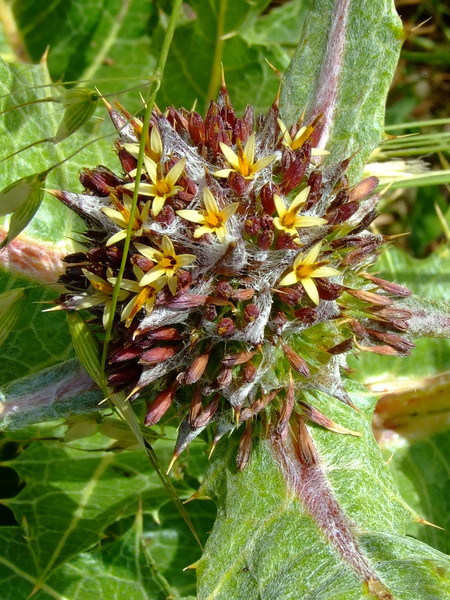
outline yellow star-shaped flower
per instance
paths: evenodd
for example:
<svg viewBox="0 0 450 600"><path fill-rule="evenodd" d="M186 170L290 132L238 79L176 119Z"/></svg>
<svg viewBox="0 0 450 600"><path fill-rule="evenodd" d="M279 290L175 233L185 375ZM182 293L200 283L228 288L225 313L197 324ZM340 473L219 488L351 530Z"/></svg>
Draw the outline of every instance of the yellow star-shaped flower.
<svg viewBox="0 0 450 600"><path fill-rule="evenodd" d="M162 280L163 284L167 283L172 294L176 293L178 278L176 273L179 269L192 263L197 257L191 254L185 254L177 255L172 242L165 234L162 239L161 247L161 251L155 249L142 244L136 243L135 246L141 254L142 254L157 264L145 274L140 281L139 286L146 286L158 280Z"/></svg>
<svg viewBox="0 0 450 600"><path fill-rule="evenodd" d="M103 326L106 329L109 320L111 309L111 302L113 290L113 286L109 280L112 274L112 270L108 268L106 273L108 280L105 280L85 269L82 269L83 274L89 281L95 292L90 295L85 297L77 306L77 310L87 309L104 303L104 309L102 319ZM129 293L122 289L119 293L118 300L120 301L125 300Z"/></svg>
<svg viewBox="0 0 450 600"><path fill-rule="evenodd" d="M106 243L107 246L113 245L121 240L126 238L128 223L129 223L132 204L132 198L124 195L123 202L121 202L116 198L112 198L118 210L108 207L102 207L101 210L108 218L118 225L123 228L108 239ZM143 226L148 219L150 207L150 200L141 207L143 208L136 207L132 230L133 237L138 237L142 235L143 231Z"/></svg>
<svg viewBox="0 0 450 600"><path fill-rule="evenodd" d="M145 151L145 155L152 159L153 161L157 162L161 159L163 152L163 147L162 142L158 128L154 125L151 130L150 137L150 143L146 145ZM137 159L139 155L139 143L125 143L121 145L127 152ZM140 124L142 129L142 123L137 119L135 120ZM134 176L135 171L131 171L130 175Z"/></svg>
<svg viewBox="0 0 450 600"><path fill-rule="evenodd" d="M281 119L277 119L282 135L282 143L287 147L289 147L294 150L301 148L305 141L307 141L311 136L315 128L315 125L304 126L300 127L293 139L287 128ZM330 153L324 149L312 148L311 151L311 156L322 156L327 155Z"/></svg>
<svg viewBox="0 0 450 600"><path fill-rule="evenodd" d="M315 262L320 252L322 243L320 242L312 247L307 254L299 253L295 259L291 271L280 280L278 286L288 286L300 283L304 288L307 294L314 303L318 306L320 299L314 278L335 276L340 274L340 271L331 267L322 266L329 261Z"/></svg>
<svg viewBox="0 0 450 600"><path fill-rule="evenodd" d="M220 141L220 147L223 154L231 167L214 172L214 176L226 178L233 171L241 174L244 178L249 180L253 179L255 174L263 169L276 159L274 155L267 156L254 162L256 137L253 132L248 139L243 149L240 140L237 141L237 154L228 146Z"/></svg>
<svg viewBox="0 0 450 600"><path fill-rule="evenodd" d="M290 206L286 208L282 199L276 194L274 194L274 202L278 215L273 221L274 226L279 230L284 231L296 237L298 233L297 228L311 227L314 226L321 225L327 222L326 219L318 217L299 216L298 211L306 201L311 187L307 187L298 194L292 202Z"/></svg>
<svg viewBox="0 0 450 600"><path fill-rule="evenodd" d="M208 233L215 233L220 242L224 243L227 235L227 230L226 223L229 219L236 211L239 205L238 202L230 204L219 210L216 200L211 192L208 188L204 188L203 193L204 210L181 210L176 212L180 217L189 221L203 225L195 230L193 238L197 239Z"/></svg>
<svg viewBox="0 0 450 600"><path fill-rule="evenodd" d="M152 210L152 215L155 217L160 213L167 199L168 198L175 195L184 188L176 184L185 167L186 160L184 157L174 165L164 177L161 172L161 165L156 163L150 158L146 156L144 158L144 164L149 177L152 182L151 184L143 183L138 183L138 190L140 195L153 197ZM131 183L124 186L126 189L134 190L135 183Z"/></svg>
<svg viewBox="0 0 450 600"><path fill-rule="evenodd" d="M145 277L145 273L137 265L133 265L133 270L136 280L122 279L120 284L121 292L128 295L128 291L134 293L133 297L124 307L121 314L121 321L125 321L125 325L128 329L136 315L143 307L149 315L153 310L157 293L164 287L166 281L158 280L151 285L146 285L142 287L141 280ZM113 286L117 280L117 277L111 277L107 279Z"/></svg>

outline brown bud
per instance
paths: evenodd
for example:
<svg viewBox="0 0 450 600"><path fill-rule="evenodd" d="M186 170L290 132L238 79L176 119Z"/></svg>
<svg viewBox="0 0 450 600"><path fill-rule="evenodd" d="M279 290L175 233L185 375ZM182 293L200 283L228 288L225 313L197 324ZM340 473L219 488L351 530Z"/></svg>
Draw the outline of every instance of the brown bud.
<svg viewBox="0 0 450 600"><path fill-rule="evenodd" d="M244 470L248 464L251 455L252 443L252 435L251 422L252 421L248 420L245 427L243 434L240 441L237 453L236 460L237 468L240 472Z"/></svg>
<svg viewBox="0 0 450 600"><path fill-rule="evenodd" d="M345 353L351 349L353 342L352 338L349 338L332 347L327 349L328 354L336 355Z"/></svg>
<svg viewBox="0 0 450 600"><path fill-rule="evenodd" d="M244 196L247 190L249 183L243 176L235 172L231 172L227 179L227 183L231 189L235 192L237 196L241 197Z"/></svg>
<svg viewBox="0 0 450 600"><path fill-rule="evenodd" d="M305 424L304 419L299 415L296 416L297 426L296 437L294 447L297 457L302 464L309 466L314 465L317 461L317 457L312 439Z"/></svg>
<svg viewBox="0 0 450 600"><path fill-rule="evenodd" d="M118 177L109 169L103 166L99 166L92 170L84 168L80 176L80 181L85 188L85 189L93 192L97 195L104 197L109 196L111 189L123 184L123 180Z"/></svg>
<svg viewBox="0 0 450 600"><path fill-rule="evenodd" d="M243 144L248 138L252 132L254 127L254 122L255 118L253 105L247 104L244 114L242 118L243 128L243 137L241 137Z"/></svg>
<svg viewBox="0 0 450 600"><path fill-rule="evenodd" d="M355 201L359 202L365 199L370 196L378 185L379 181L377 177L373 176L367 178L360 182L351 189L349 193L351 201Z"/></svg>
<svg viewBox="0 0 450 600"><path fill-rule="evenodd" d="M190 403L189 421L192 426L196 419L202 411L202 399L200 387L196 387Z"/></svg>
<svg viewBox="0 0 450 600"><path fill-rule="evenodd" d="M292 286L276 290L276 294L283 303L292 306L297 306L305 294L303 286L297 285Z"/></svg>
<svg viewBox="0 0 450 600"><path fill-rule="evenodd" d="M225 317L225 318L220 319L219 323L217 325L217 333L222 336L226 336L230 335L234 332L235 328L234 321L230 318Z"/></svg>
<svg viewBox="0 0 450 600"><path fill-rule="evenodd" d="M316 320L317 316L317 314L316 309L308 307L304 307L294 311L294 316L302 322L305 323L312 323Z"/></svg>
<svg viewBox="0 0 450 600"><path fill-rule="evenodd" d="M275 191L270 183L265 183L262 187L260 191L260 199L262 207L266 214L271 215L275 212L275 205L273 200L274 192Z"/></svg>
<svg viewBox="0 0 450 600"><path fill-rule="evenodd" d="M287 318L284 314L283 312L279 311L273 316L272 323L276 333L280 334L285 326L287 322Z"/></svg>
<svg viewBox="0 0 450 600"><path fill-rule="evenodd" d="M376 277L368 273L362 273L361 276L373 282L373 283L392 295L402 297L407 297L411 295L411 291L407 288L403 286L393 282L387 281L381 278Z"/></svg>
<svg viewBox="0 0 450 600"><path fill-rule="evenodd" d="M390 306L386 307L374 307L374 315L386 321L397 320L397 319L406 321L411 318L412 314L410 310L402 308L395 306Z"/></svg>
<svg viewBox="0 0 450 600"><path fill-rule="evenodd" d="M249 215L245 221L244 224L244 228L246 233L251 236L256 236L261 230L261 225L259 217L255 215Z"/></svg>
<svg viewBox="0 0 450 600"><path fill-rule="evenodd" d="M354 319L352 319L349 323L350 328L355 335L361 338L366 337L367 337L368 334L366 328L358 321Z"/></svg>
<svg viewBox="0 0 450 600"><path fill-rule="evenodd" d="M231 298L236 301L245 301L249 300L254 296L255 292L255 290L251 288L241 288L239 289L233 290L231 294Z"/></svg>
<svg viewBox="0 0 450 600"><path fill-rule="evenodd" d="M242 410L240 415L241 421L245 421L250 418L258 414L262 410L276 397L280 390L275 390L269 394L265 395L253 402L251 406Z"/></svg>
<svg viewBox="0 0 450 600"><path fill-rule="evenodd" d="M207 305L204 309L203 313L203 317L207 320L210 321L214 321L217 317L217 310L215 306L211 305Z"/></svg>
<svg viewBox="0 0 450 600"><path fill-rule="evenodd" d="M251 359L256 353L256 351L251 351L247 352L242 352L234 354L230 354L226 355L222 358L221 363L226 367L230 367L238 365L243 364Z"/></svg>
<svg viewBox="0 0 450 600"><path fill-rule="evenodd" d="M62 259L65 263L69 264L78 263L86 263L87 261L87 256L89 253L80 252L76 252L67 256ZM95 250L100 250L97 248L95 248Z"/></svg>
<svg viewBox="0 0 450 600"><path fill-rule="evenodd" d="M195 383L201 378L207 366L210 356L210 352L206 352L199 355L191 364L189 368L186 373L185 384L188 385Z"/></svg>
<svg viewBox="0 0 450 600"><path fill-rule="evenodd" d="M152 348L148 350L141 355L139 363L141 364L150 365L157 364L169 359L173 356L179 351L179 347L173 346L166 347L160 347Z"/></svg>
<svg viewBox="0 0 450 600"><path fill-rule="evenodd" d="M289 373L289 382L285 400L282 405L278 422L276 426L277 433L282 436L285 429L288 423L293 411L295 398L295 391L293 378L291 373Z"/></svg>
<svg viewBox="0 0 450 600"><path fill-rule="evenodd" d="M124 362L125 361L134 359L140 355L141 349L136 347L132 347L121 347L112 352L108 360L109 364L120 362Z"/></svg>
<svg viewBox="0 0 450 600"><path fill-rule="evenodd" d="M241 376L242 374L242 380L247 383L253 382L256 377L257 372L257 368L251 363L249 362L244 365L242 369Z"/></svg>
<svg viewBox="0 0 450 600"><path fill-rule="evenodd" d="M218 375L216 379L216 382L219 388L220 389L226 387L230 385L232 381L232 373L231 368L227 367L223 369L222 369Z"/></svg>
<svg viewBox="0 0 450 600"><path fill-rule="evenodd" d="M377 212L374 208L373 210L369 211L362 219L360 222L352 231L353 234L356 234L368 228L368 227L374 220L377 216Z"/></svg>
<svg viewBox="0 0 450 600"><path fill-rule="evenodd" d="M156 424L164 415L167 412L171 405L178 387L178 382L175 382L169 387L159 393L153 401L147 404L147 411L144 422L145 426L150 426Z"/></svg>
<svg viewBox="0 0 450 600"><path fill-rule="evenodd" d="M408 321L411 317L412 313L408 310L395 307L387 306L377 310L378 306L372 309L372 318L379 321L383 321L389 324L389 326L400 331L408 331Z"/></svg>
<svg viewBox="0 0 450 600"><path fill-rule="evenodd" d="M233 290L231 286L228 282L224 281L219 281L216 286L214 290L214 295L218 298L228 300L230 297Z"/></svg>
<svg viewBox="0 0 450 600"><path fill-rule="evenodd" d="M292 348L286 344L282 342L282 346L284 353L286 356L293 369L302 375L308 377L310 373L308 366L305 360L296 352Z"/></svg>
<svg viewBox="0 0 450 600"><path fill-rule="evenodd" d="M220 398L219 394L216 394L212 401L207 405L193 421L192 427L198 428L206 426L213 418L218 408L219 404Z"/></svg>
<svg viewBox="0 0 450 600"><path fill-rule="evenodd" d="M322 194L322 173L318 171L313 171L310 175L308 180L308 184L310 187L310 191L307 200L305 204L305 210L309 210L311 208L315 205Z"/></svg>
<svg viewBox="0 0 450 600"><path fill-rule="evenodd" d="M293 249L297 250L299 245L295 243L294 238L291 234L286 233L282 233L278 235L275 246L276 250L289 249Z"/></svg>
<svg viewBox="0 0 450 600"><path fill-rule="evenodd" d="M265 231L273 231L273 219L270 215L266 214L263 214L260 218L261 228Z"/></svg>
<svg viewBox="0 0 450 600"><path fill-rule="evenodd" d="M338 284L334 284L326 279L316 278L315 280L319 295L322 300L327 300L329 301L337 299L342 293L344 289L344 287Z"/></svg>
<svg viewBox="0 0 450 600"><path fill-rule="evenodd" d="M258 307L254 304L250 303L245 308L243 314L244 319L246 323L250 323L255 321L259 316L260 315L260 311Z"/></svg>
<svg viewBox="0 0 450 600"><path fill-rule="evenodd" d="M273 242L274 238L274 235L272 231L266 231L261 233L258 237L257 242L258 247L263 250L268 250L271 246Z"/></svg>
<svg viewBox="0 0 450 600"><path fill-rule="evenodd" d="M305 173L307 164L308 161L306 157L301 156L297 156L288 169L284 172L281 187L283 193L287 194L299 185Z"/></svg>
<svg viewBox="0 0 450 600"><path fill-rule="evenodd" d="M157 222L166 225L170 225L175 221L176 217L174 209L170 206L166 204L162 209L155 219Z"/></svg>
<svg viewBox="0 0 450 600"><path fill-rule="evenodd" d="M177 340L181 339L181 334L176 328L172 327L162 327L155 330L148 332L145 338L151 340L164 340L168 341Z"/></svg>
<svg viewBox="0 0 450 600"><path fill-rule="evenodd" d="M144 273L148 271L153 267L155 263L153 263L150 259L146 257L141 254L133 254L130 259L131 263L139 267Z"/></svg>
<svg viewBox="0 0 450 600"><path fill-rule="evenodd" d="M392 300L390 298L365 290L355 290L347 288L346 292L358 299L371 304L375 306L388 306L392 304Z"/></svg>
<svg viewBox="0 0 450 600"><path fill-rule="evenodd" d="M388 345L381 345L367 346L357 345L360 350L386 356L394 356L398 355L399 351Z"/></svg>
<svg viewBox="0 0 450 600"><path fill-rule="evenodd" d="M226 132L222 118L220 116L216 115L209 116L208 112L205 123L205 130L206 138L207 142L210 147L211 151L216 155L220 152L220 142L230 145L230 140Z"/></svg>
<svg viewBox="0 0 450 600"><path fill-rule="evenodd" d="M399 353L404 354L409 354L412 349L414 348L414 344L405 338L397 334L393 333L386 332L382 332L371 329L367 329L370 335L382 341L396 349Z"/></svg>
<svg viewBox="0 0 450 600"><path fill-rule="evenodd" d="M205 126L202 118L197 112L191 111L188 116L188 128L189 134L195 145L204 145L206 140L205 131Z"/></svg>
<svg viewBox="0 0 450 600"><path fill-rule="evenodd" d="M343 259L342 263L347 266L351 266L359 263L364 260L369 256L375 254L381 242L377 240L369 240L366 242L361 241L361 245L351 252Z"/></svg>
<svg viewBox="0 0 450 600"><path fill-rule="evenodd" d="M118 154L119 159L124 170L127 173L134 170L137 164L137 160L132 156L123 148L119 147Z"/></svg>
<svg viewBox="0 0 450 600"><path fill-rule="evenodd" d="M307 419L327 429L336 433L351 435L358 437L360 437L360 433L346 428L333 421L328 417L313 407L308 404L304 402L299 402L303 412Z"/></svg>
<svg viewBox="0 0 450 600"><path fill-rule="evenodd" d="M121 368L108 375L108 384L115 389L120 389L126 386L133 384L141 374L142 368L135 364L131 364L127 365L120 365Z"/></svg>
<svg viewBox="0 0 450 600"><path fill-rule="evenodd" d="M357 202L348 202L330 212L325 215L329 225L334 225L339 224L346 221L358 210L359 206Z"/></svg>
<svg viewBox="0 0 450 600"><path fill-rule="evenodd" d="M184 310L191 308L193 308L207 304L210 301L208 296L184 293L171 298L167 304L171 309Z"/></svg>
<svg viewBox="0 0 450 600"><path fill-rule="evenodd" d="M342 205L348 202L349 200L349 194L347 189L340 189L336 195L333 199L328 208L329 212L333 211Z"/></svg>
<svg viewBox="0 0 450 600"><path fill-rule="evenodd" d="M177 293L183 292L183 291L188 289L190 286L192 282L192 273L189 271L179 270L178 273L177 289Z"/></svg>

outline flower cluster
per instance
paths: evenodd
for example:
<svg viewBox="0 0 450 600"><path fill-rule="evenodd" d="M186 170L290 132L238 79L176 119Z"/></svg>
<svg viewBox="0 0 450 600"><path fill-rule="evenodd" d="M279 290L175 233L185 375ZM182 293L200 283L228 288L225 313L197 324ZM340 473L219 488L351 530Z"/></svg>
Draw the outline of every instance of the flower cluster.
<svg viewBox="0 0 450 600"><path fill-rule="evenodd" d="M265 117L255 117L250 105L241 118L236 115L224 85L216 102L212 102L204 120L196 111L169 109L164 113L153 111L141 179L134 181L142 123L122 109L107 108L120 136L115 146L124 172L118 176L104 166L82 172L83 194L61 191L53 194L83 217L89 228L84 235L85 250L66 257L67 268L61 279L68 291L58 300L58 307L67 310L88 309L101 327L111 312L111 295L122 257L134 187L138 185L138 202L132 226L132 241L119 298L107 363L108 382L116 389L125 389L132 400L144 394L148 402L146 425L155 424L174 406L181 421L175 452L175 458L211 423L215 424L215 441L245 422L237 459L239 470L248 463L253 433L274 430L284 436L290 422L301 425L306 418L336 431L339 427L303 400L302 390L323 390L350 404L339 375L348 352L362 350L388 355L407 354L413 346L405 336L409 312L395 305L395 298L410 294L407 289L367 273L385 239L367 229L375 217L377 179L372 177L350 187L345 172L349 161L332 165L321 156L327 153L313 147L314 133L319 122L294 124L289 130L280 119L276 103Z"/></svg>

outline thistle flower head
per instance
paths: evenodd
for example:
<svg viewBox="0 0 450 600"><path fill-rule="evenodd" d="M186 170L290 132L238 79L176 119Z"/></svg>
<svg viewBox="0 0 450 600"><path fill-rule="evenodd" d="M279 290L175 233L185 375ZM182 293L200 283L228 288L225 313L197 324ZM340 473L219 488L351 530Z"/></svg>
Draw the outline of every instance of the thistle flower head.
<svg viewBox="0 0 450 600"><path fill-rule="evenodd" d="M108 310L108 298L122 259L124 231L129 219L133 189L138 186L137 211L116 313L108 358L108 377L111 387L127 390L131 399L148 398L147 424L153 425L175 404L181 419L175 457L211 422L215 427L215 444L226 433L246 422L238 455L238 467L243 469L249 459L252 436L274 427L282 436L294 414L341 432L340 428L304 401L302 390L321 389L350 404L339 375L347 353L361 350L389 354L406 354L412 345L405 337L409 312L395 305L395 297L410 293L406 289L366 273L385 239L367 229L376 214L375 177L350 187L345 172L348 162L318 167L312 160L311 138L316 122L286 130L275 104L266 116L256 119L250 106L242 117L236 116L224 86L216 103L212 102L205 119L194 111L169 109L163 114L154 110L145 152L143 178L135 182L135 168L142 123L124 111L109 109L120 136L116 145L124 173L118 176L103 167L83 172L84 194L60 191L55 195L85 218L87 225L85 253L66 257L67 269L61 280L69 291L58 300L60 308L71 310L87 308L100 322Z"/></svg>

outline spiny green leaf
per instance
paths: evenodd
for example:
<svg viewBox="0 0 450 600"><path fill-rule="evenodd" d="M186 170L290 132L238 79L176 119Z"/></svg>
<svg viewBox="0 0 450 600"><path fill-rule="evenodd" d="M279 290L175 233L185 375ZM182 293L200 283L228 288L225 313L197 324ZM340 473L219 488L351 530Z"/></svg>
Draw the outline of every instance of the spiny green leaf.
<svg viewBox="0 0 450 600"><path fill-rule="evenodd" d="M392 0L362 0L358 2L327 0L315 0L310 11L306 17L298 48L282 82L280 105L282 119L290 126L305 110L305 118L308 122L318 115L323 114L314 142L330 151L329 163L344 160L356 152L350 167L351 176L357 180L360 176L366 158L383 137L384 109L387 94L398 58L403 37L402 27Z"/></svg>
<svg viewBox="0 0 450 600"><path fill-rule="evenodd" d="M383 462L371 432L370 413L366 416L328 397L316 394L314 401L319 408L326 405L335 420L363 433L359 439L332 434L317 427L309 427L319 458L318 464L310 468L292 463L293 477L298 477L298 496L282 476L283 469L276 461L270 445L262 442L255 450L249 465L243 473L238 473L234 465L236 446L232 443L215 457L202 490L213 497L218 506L218 517L197 570L199 578L198 600L237 600L242 598L262 600L312 598L340 600L386 599L444 600L450 592L450 562L448 557L414 540L404 537L404 530L411 517L396 489L387 465ZM367 405L367 391L353 387L351 398L357 406Z"/></svg>

